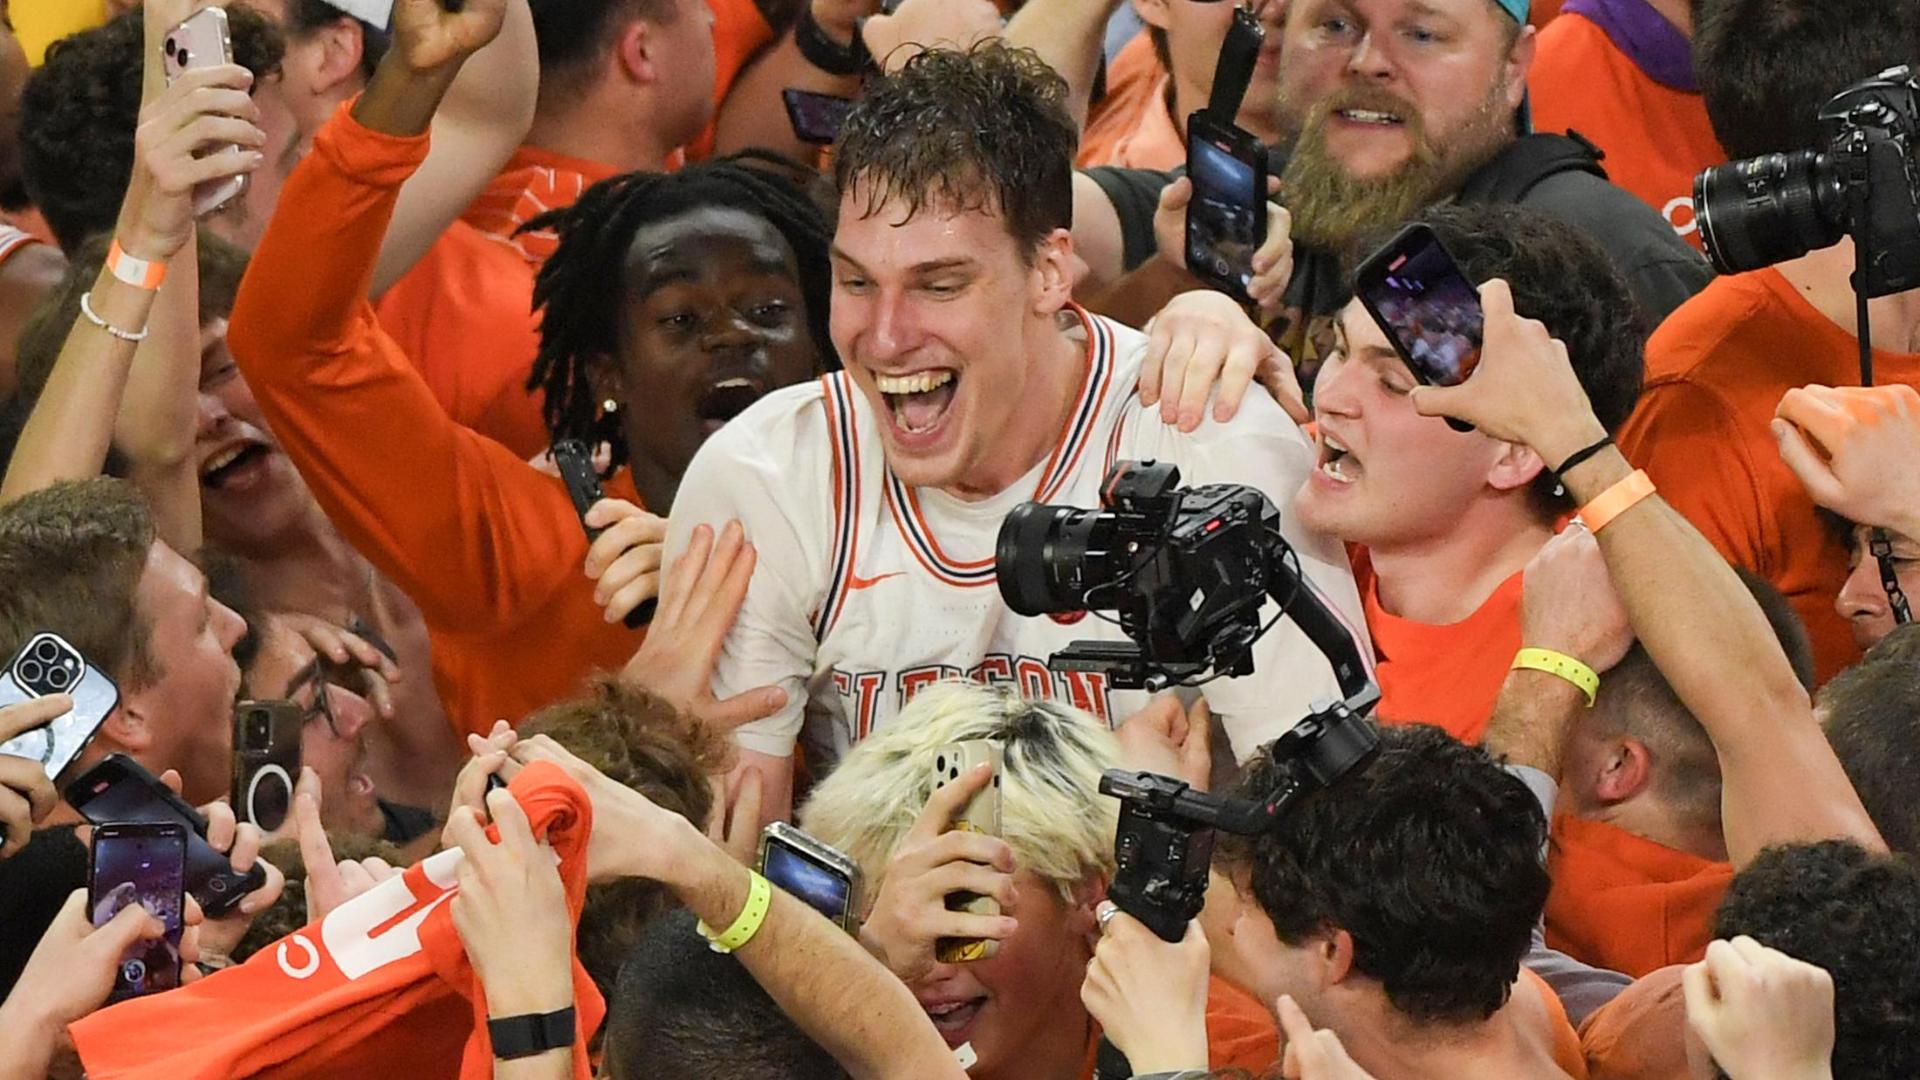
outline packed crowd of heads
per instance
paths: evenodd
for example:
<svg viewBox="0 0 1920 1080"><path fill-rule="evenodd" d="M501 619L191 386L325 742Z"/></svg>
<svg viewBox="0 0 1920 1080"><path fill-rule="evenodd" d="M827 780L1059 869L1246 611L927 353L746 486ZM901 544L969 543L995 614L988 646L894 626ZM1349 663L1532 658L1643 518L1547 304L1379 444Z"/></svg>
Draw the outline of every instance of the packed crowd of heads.
<svg viewBox="0 0 1920 1080"><path fill-rule="evenodd" d="M0 1076L812 1077L1802 1080L1920 1076L1920 629L1920 229L1920 0L390 0L0 0Z"/></svg>

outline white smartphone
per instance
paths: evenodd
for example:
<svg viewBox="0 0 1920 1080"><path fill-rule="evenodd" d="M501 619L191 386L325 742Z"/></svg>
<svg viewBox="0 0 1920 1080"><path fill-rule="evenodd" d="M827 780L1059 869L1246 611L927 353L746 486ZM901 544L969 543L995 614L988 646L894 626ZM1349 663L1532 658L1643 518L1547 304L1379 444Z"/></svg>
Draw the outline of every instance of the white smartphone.
<svg viewBox="0 0 1920 1080"><path fill-rule="evenodd" d="M15 654L0 677L0 708L57 693L68 693L75 703L72 709L44 725L29 730L0 745L0 753L37 761L53 781L77 758L118 703L118 689L109 677L88 663L78 650L57 634L46 632L36 634Z"/></svg>
<svg viewBox="0 0 1920 1080"><path fill-rule="evenodd" d="M170 84L189 69L233 63L233 56L227 12L219 7L207 7L198 11L168 32L163 43L163 61L166 78ZM203 217L225 207L246 191L248 180L247 174L240 174L198 184L192 197L195 216ZM233 144L214 144L202 149L202 154L218 153L230 148Z"/></svg>

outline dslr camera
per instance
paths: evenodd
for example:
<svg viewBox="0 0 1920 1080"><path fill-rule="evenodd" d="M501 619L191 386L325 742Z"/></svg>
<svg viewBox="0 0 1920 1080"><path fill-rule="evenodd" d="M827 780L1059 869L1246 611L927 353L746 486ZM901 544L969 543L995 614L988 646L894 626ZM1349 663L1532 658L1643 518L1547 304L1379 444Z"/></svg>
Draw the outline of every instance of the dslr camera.
<svg viewBox="0 0 1920 1080"><path fill-rule="evenodd" d="M1851 233L1860 243L1854 290L1869 298L1883 296L1920 286L1920 142L1920 83L1909 66L1890 69L1851 85L1830 99L1817 114L1826 140L1824 147L1761 156L1704 170L1695 180L1695 206L1701 237L1714 266L1721 273L1743 272L1779 263L1834 244Z"/></svg>

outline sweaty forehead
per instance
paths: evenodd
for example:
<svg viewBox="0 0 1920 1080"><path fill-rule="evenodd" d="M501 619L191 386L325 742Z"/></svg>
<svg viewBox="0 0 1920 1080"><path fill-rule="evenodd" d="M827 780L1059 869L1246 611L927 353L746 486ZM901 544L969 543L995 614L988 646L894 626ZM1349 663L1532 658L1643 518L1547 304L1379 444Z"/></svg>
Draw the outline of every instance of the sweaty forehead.
<svg viewBox="0 0 1920 1080"><path fill-rule="evenodd" d="M1501 20L1512 21L1503 9L1510 0L1295 0L1288 14L1296 20L1317 19L1331 13L1345 13L1369 22L1389 22L1401 19L1443 17L1467 22Z"/></svg>
<svg viewBox="0 0 1920 1080"><path fill-rule="evenodd" d="M637 228L626 259L627 272L645 289L660 275L678 275L707 268L724 259L732 270L745 263L747 269L798 278L797 261L787 240L767 219L743 209L727 206L701 206L682 211Z"/></svg>

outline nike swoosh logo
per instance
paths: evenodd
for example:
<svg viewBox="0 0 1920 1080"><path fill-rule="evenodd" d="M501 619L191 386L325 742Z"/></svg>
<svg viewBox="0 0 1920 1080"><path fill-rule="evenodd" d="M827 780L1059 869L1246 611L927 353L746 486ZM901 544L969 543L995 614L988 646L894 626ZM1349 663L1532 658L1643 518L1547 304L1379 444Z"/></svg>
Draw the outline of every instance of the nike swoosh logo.
<svg viewBox="0 0 1920 1080"><path fill-rule="evenodd" d="M856 575L850 575L849 582L849 591L858 591L866 589L883 581L904 575L903 570L882 574L872 578L861 578Z"/></svg>

